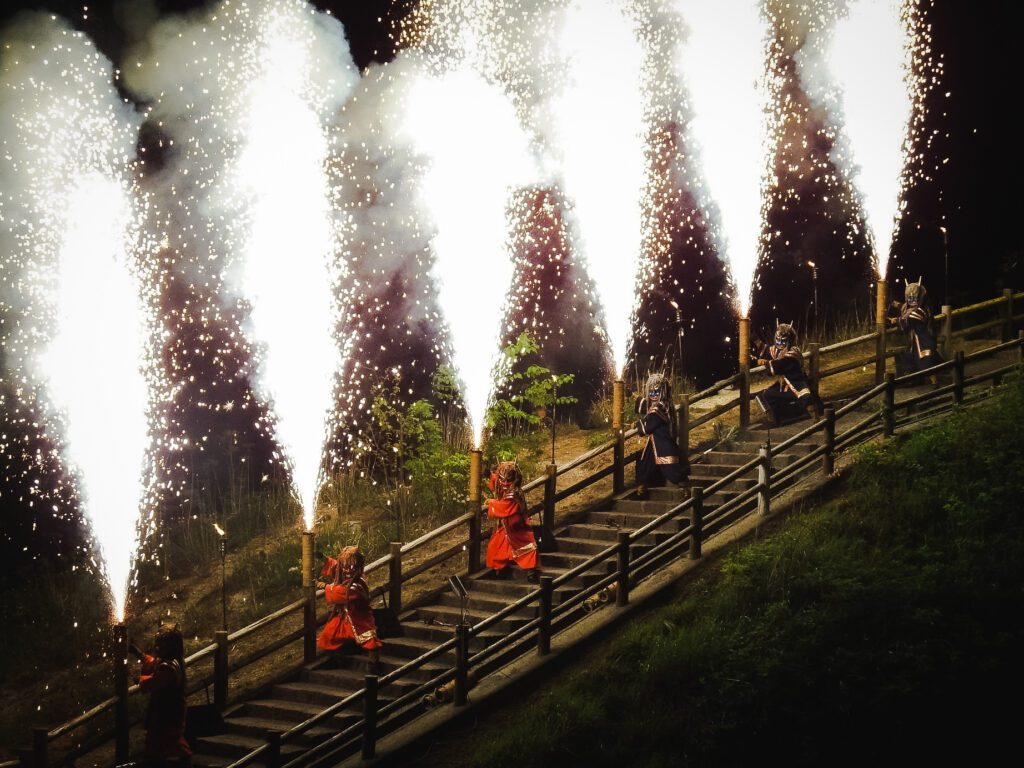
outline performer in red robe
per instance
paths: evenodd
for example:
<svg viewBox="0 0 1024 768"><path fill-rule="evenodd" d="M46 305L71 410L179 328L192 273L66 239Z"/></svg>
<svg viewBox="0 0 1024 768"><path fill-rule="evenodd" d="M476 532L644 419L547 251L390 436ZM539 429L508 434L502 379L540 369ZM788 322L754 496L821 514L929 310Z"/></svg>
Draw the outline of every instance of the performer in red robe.
<svg viewBox="0 0 1024 768"><path fill-rule="evenodd" d="M522 476L516 462L500 462L496 471L491 474L489 486L496 497L487 501L488 516L495 520L495 527L486 551L486 564L499 578L508 573L505 569L512 562L528 572L528 581L535 582L539 579L537 543L526 516L527 505L521 488Z"/></svg>
<svg viewBox="0 0 1024 768"><path fill-rule="evenodd" d="M150 695L144 722L146 732L144 750L140 757L141 761L159 764L172 760L187 764L192 752L184 737L186 709L183 636L175 627L163 626L156 633L154 654L142 653L133 646L134 652L141 657L142 664L139 680L139 690Z"/></svg>
<svg viewBox="0 0 1024 768"><path fill-rule="evenodd" d="M376 668L379 664L379 648L383 645L378 637L367 584L363 577L365 558L358 547L350 546L342 549L337 560L328 557L321 573L321 578L332 578L332 583L318 582L317 587L325 590L326 601L333 606L332 615L325 625L318 638L317 645L324 650L335 651L341 648L348 642L358 644L369 652L371 667Z"/></svg>

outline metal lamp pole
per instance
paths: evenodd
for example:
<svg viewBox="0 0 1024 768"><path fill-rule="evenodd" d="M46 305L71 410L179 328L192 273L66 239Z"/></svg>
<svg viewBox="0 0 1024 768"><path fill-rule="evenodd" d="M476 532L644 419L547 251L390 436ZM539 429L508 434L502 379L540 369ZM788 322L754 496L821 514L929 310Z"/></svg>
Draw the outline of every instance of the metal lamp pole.
<svg viewBox="0 0 1024 768"><path fill-rule="evenodd" d="M818 269L815 262L808 260L806 263L812 270L813 301L814 313L814 321L815 337L818 333L818 324L819 320L818 315L818 296L817 279Z"/></svg>
<svg viewBox="0 0 1024 768"><path fill-rule="evenodd" d="M944 266L945 288L945 304L952 306L950 291L949 268L948 233L946 226L938 226L942 235L944 250Z"/></svg>
<svg viewBox="0 0 1024 768"><path fill-rule="evenodd" d="M555 465L555 445L556 429L555 422L557 403L557 386L558 378L557 374L552 374L551 378L553 385L553 399L551 411L551 464Z"/></svg>
<svg viewBox="0 0 1024 768"><path fill-rule="evenodd" d="M214 523L215 529L219 537L219 546L221 558L222 584L222 630L227 633L226 583L226 531L221 528L218 523Z"/></svg>

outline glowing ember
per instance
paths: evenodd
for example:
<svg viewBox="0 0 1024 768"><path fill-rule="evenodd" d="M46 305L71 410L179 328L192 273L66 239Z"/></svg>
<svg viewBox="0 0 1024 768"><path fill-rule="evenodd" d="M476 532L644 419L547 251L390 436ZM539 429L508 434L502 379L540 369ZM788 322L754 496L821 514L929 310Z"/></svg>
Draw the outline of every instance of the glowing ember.
<svg viewBox="0 0 1024 768"><path fill-rule="evenodd" d="M687 86L693 117L688 129L695 140L711 201L718 211L717 249L729 264L739 315L748 316L754 277L762 246L762 228L771 131L770 93L766 62L769 26L757 0L724 0L712 4L701 0L675 0L689 30L680 47L678 62L680 73Z"/></svg>
<svg viewBox="0 0 1024 768"><path fill-rule="evenodd" d="M46 405L50 438L61 446L64 461L75 476L80 507L91 526L111 595L115 620L122 621L146 488L144 477L150 443L149 410L152 390L146 376L150 368L150 321L143 279L134 262L135 250L146 246L138 240L139 211L134 203L131 176L140 117L121 101L113 85L111 67L87 39L49 16L36 16L9 32L11 40L32 41L5 44L0 100L0 112L5 116L4 157L0 179L3 215L11 241L3 271L16 278L3 281L13 289L8 310L17 318L15 330L5 344L16 372Z"/></svg>

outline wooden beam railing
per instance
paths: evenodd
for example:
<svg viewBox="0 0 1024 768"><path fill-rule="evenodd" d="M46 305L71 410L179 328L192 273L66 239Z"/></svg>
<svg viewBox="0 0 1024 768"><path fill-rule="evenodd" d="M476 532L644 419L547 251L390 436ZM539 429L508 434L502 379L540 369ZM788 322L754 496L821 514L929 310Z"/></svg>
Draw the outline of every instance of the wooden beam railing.
<svg viewBox="0 0 1024 768"><path fill-rule="evenodd" d="M476 519L479 512L470 511L372 561L365 570L368 575L386 567L400 575L400 585L456 557L469 546L480 546L471 538L455 542L412 568L392 569L392 561L429 544ZM200 649L185 659L188 666L223 658L213 673L190 683L190 694L212 684L227 687L223 677L302 639L309 627L288 632L228 663L226 645L214 643ZM116 695L51 730L40 729L32 763L38 767L66 765L91 751L73 748L54 761L47 760L47 744L87 725L119 705ZM989 308L1001 311L1000 318L953 331L955 336L1002 326L1004 337L1023 316L1013 314L1014 305L1024 303L1024 292L1014 294L1008 291L1003 296L951 311L951 317L963 317ZM897 412L984 383L995 380L1018 368L1018 362L894 403ZM308 599L304 597L226 636L227 645L235 645L297 613L303 613ZM723 519L753 500L764 488L757 483L716 508L702 519L702 535L711 535ZM823 457L821 448L815 450L769 475L774 489ZM619 440L613 439L556 468L556 479L614 451ZM836 449L872 431L877 432L876 422L885 418L883 407L835 438ZM819 366L822 358L878 339L877 331L803 353L808 360L815 353ZM561 502L613 473L616 467L605 464L554 495ZM377 681L380 689L434 658L454 649L450 641ZM688 409L742 382L740 372L686 398ZM555 580L556 587L616 556L618 548L613 545ZM692 509L691 498L631 534L632 542ZM741 397L734 397L696 418L687 412L688 431L741 406ZM1015 348L1021 357L1024 341L1024 336L961 357L959 366ZM642 566L657 559L651 552L666 553L688 538L692 525L672 535L636 560ZM760 466L758 458L729 473L702 491L704 499ZM838 417L885 396L885 381L862 394L836 412ZM876 354L816 371L816 381L874 362ZM825 428L823 422L818 422L770 450L772 456ZM954 359L930 370L895 379L898 386L957 366ZM316 724L360 699L363 689L318 715ZM573 598L552 609L552 621L587 598ZM539 589L513 604L505 615L538 601ZM267 745L232 766L239 768L274 750ZM307 721L281 736L282 744L313 726ZM524 484L524 492L540 488L549 480L545 475ZM387 582L373 589L373 595L393 594L394 585ZM490 617L472 628L474 637L499 619ZM578 594L592 595L604 588L591 585ZM615 579L603 576L595 584L611 584ZM765 374L764 366L750 369L749 374ZM621 458L624 464L637 458L635 452ZM637 435L636 429L623 432L624 439ZM326 620L326 613L315 617L318 626ZM130 687L129 696L137 696L138 686ZM323 590L314 593L316 599L322 597ZM887 358L898 350L886 350ZM504 640L502 647L516 642ZM389 705L380 711L393 712ZM900 426L908 420L894 420Z"/></svg>

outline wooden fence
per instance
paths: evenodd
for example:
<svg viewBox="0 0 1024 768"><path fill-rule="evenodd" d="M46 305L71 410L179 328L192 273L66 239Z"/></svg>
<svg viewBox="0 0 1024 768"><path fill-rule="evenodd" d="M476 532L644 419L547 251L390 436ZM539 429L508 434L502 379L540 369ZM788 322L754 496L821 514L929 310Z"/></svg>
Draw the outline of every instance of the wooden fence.
<svg viewBox="0 0 1024 768"><path fill-rule="evenodd" d="M865 366L875 365L877 384L838 409L826 409L820 420L778 445L761 449L760 455L702 489L695 487L691 498L633 532L620 532L617 542L558 577L542 576L537 589L475 625L458 626L455 636L385 676L366 675L364 687L283 733L270 735L268 742L228 767L243 768L258 761L269 768L281 768L281 746L350 707L361 704L363 716L340 732L285 764L286 768L312 764L326 756L336 757L357 738L365 757L373 756L379 726L445 683L455 680L454 704L465 704L470 675L497 664L530 639L542 656L549 651L552 634L581 616L583 602L614 584L616 605L628 604L630 586L681 555L699 559L704 539L754 509L765 515L770 509L772 491L819 466L831 474L837 450L880 432L887 436L913 416L899 414L952 394L953 403L962 403L967 388L995 381L1021 365L1024 331L1011 341L1013 329L1024 317L1013 310L1024 294L1005 291L1002 296L967 307L944 311L935 318L941 325L940 343L948 352L954 340L997 329L1003 342L968 355L961 352L937 367L897 379L884 373L886 360L899 350L889 348L885 329L827 346L811 345L804 355L815 392L825 379ZM303 661L277 670L276 679L284 679L316 656L315 635L328 616L315 609L324 592L311 589L303 597L237 631L215 633L215 642L185 658L188 669L208 667L209 672L189 681L189 694L213 688L213 702L221 711L228 705L231 674L301 641ZM136 696L139 687L127 685L126 640L115 651L114 695L77 717L54 728L34 728L32 748L22 751L20 760L0 764L0 768L66 766L113 740L118 764L128 760L129 732L140 720L130 716L129 699ZM409 543L392 542L389 552L366 566L367 576L387 568L388 580L372 591L373 598L386 594L395 612L403 609L403 586L411 579L455 558L467 556L465 571L475 571L480 549L480 509L473 509ZM544 487L543 501L530 510L542 512L545 524L554 527L556 505L611 475L614 493L622 492L624 469L638 454L625 454L623 441L637 431L621 431L615 438L560 466L550 465L544 475L524 485L524 492ZM766 372L763 367L746 369L695 394L684 395L677 411L682 445L688 445L691 431L736 409L745 428L743 398L749 398L751 377ZM380 707L378 693L430 662L454 652L455 665ZM535 608L537 617L470 655L471 640L523 608ZM300 614L299 626L235 659L231 647ZM896 404L895 387L948 371L953 374L953 382ZM705 515L702 500L755 470L759 481ZM464 527L466 535L410 569L403 568L405 556ZM819 432L825 437L821 446L776 471L771 458ZM1015 349L1017 362L980 375L966 377L965 364ZM52 743L113 714L114 725L95 729L78 744L51 760ZM631 545L684 516L688 523L634 558ZM586 588L556 606L552 603L553 590L586 573L598 575ZM610 456L612 460L564 489L557 489L558 478L592 461ZM836 419L874 402L878 409L837 435ZM690 414L695 405L732 387L738 394L695 418ZM822 368L829 358L846 357L857 347L872 347L870 354ZM964 321L981 313L995 314L973 323Z"/></svg>

